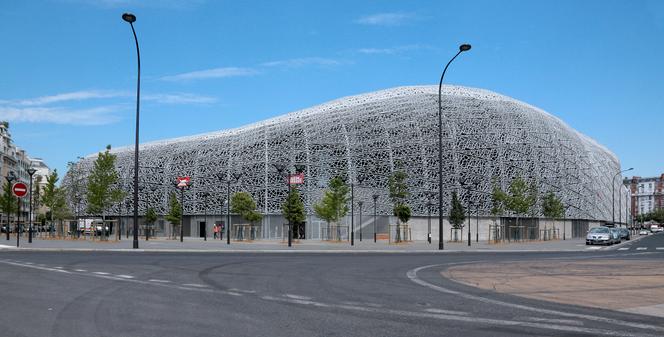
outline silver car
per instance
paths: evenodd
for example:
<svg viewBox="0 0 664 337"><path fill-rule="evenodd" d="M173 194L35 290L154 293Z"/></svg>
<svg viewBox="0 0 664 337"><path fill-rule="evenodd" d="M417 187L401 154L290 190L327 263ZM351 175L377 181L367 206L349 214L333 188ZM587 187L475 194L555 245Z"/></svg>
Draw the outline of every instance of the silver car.
<svg viewBox="0 0 664 337"><path fill-rule="evenodd" d="M610 229L606 227L596 227L589 230L586 239L586 245L601 244L611 245L614 241L614 239Z"/></svg>
<svg viewBox="0 0 664 337"><path fill-rule="evenodd" d="M622 240L621 231L619 228L610 228L613 240L613 243L621 243Z"/></svg>

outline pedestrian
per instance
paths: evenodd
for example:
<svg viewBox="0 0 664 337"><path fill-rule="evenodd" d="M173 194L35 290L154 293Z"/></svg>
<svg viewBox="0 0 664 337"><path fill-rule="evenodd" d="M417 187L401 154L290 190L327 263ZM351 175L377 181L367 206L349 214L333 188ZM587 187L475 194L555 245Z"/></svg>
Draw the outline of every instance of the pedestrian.
<svg viewBox="0 0 664 337"><path fill-rule="evenodd" d="M215 223L213 227L214 239L217 239L218 232L218 228L216 224Z"/></svg>
<svg viewBox="0 0 664 337"><path fill-rule="evenodd" d="M219 227L219 234L220 240L223 240L224 226L224 224L221 224Z"/></svg>

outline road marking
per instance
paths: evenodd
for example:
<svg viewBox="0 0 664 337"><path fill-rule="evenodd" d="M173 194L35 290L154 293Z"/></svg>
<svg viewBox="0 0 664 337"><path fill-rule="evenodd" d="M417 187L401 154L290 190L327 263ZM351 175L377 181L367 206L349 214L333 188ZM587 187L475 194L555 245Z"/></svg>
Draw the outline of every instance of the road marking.
<svg viewBox="0 0 664 337"><path fill-rule="evenodd" d="M629 250L629 248L627 247L622 247L617 249L620 251Z"/></svg>
<svg viewBox="0 0 664 337"><path fill-rule="evenodd" d="M664 250L664 247L657 247L656 250Z"/></svg>
<svg viewBox="0 0 664 337"><path fill-rule="evenodd" d="M590 246L592 247L587 247L586 250L597 250L602 249L602 247L596 246Z"/></svg>
<svg viewBox="0 0 664 337"><path fill-rule="evenodd" d="M520 319L538 322L544 322L557 323L570 325L583 326L584 324L582 321L565 319L556 319L541 317L520 317Z"/></svg>
<svg viewBox="0 0 664 337"><path fill-rule="evenodd" d="M184 286L194 287L205 288L209 287L209 286L201 284L198 284L188 283L186 284L181 284Z"/></svg>
<svg viewBox="0 0 664 337"><path fill-rule="evenodd" d="M383 307L383 305L375 303L365 302L343 301L345 302L341 302L341 303L351 305L362 305L377 308Z"/></svg>
<svg viewBox="0 0 664 337"><path fill-rule="evenodd" d="M63 267L59 266L54 267L52 268L59 269L63 269Z"/></svg>
<svg viewBox="0 0 664 337"><path fill-rule="evenodd" d="M269 296L262 296L261 299L272 301L282 302L320 307L334 308L373 313L384 315L387 314L410 317L423 318L431 318L446 321L457 321L484 324L488 326L517 326L550 330L554 330L597 335L624 336L624 332L615 331L554 324L548 324L540 322L530 322L503 320L468 316L462 315L446 314L427 312L414 312L396 309L376 308L348 305L338 304L333 304Z"/></svg>
<svg viewBox="0 0 664 337"><path fill-rule="evenodd" d="M105 272L93 272L93 274L100 275L110 275L109 273Z"/></svg>
<svg viewBox="0 0 664 337"><path fill-rule="evenodd" d="M468 313L466 312L449 310L441 309L431 308L429 309L425 309L424 311L432 313L442 314L457 315L468 315Z"/></svg>
<svg viewBox="0 0 664 337"><path fill-rule="evenodd" d="M254 290L245 290L234 288L230 288L229 291L233 292L242 293L254 294L257 292Z"/></svg>
<svg viewBox="0 0 664 337"><path fill-rule="evenodd" d="M164 283L168 283L172 282L168 280L155 279L152 279L148 280L149 282Z"/></svg>
<svg viewBox="0 0 664 337"><path fill-rule="evenodd" d="M0 245L0 248L16 248L14 246L2 245Z"/></svg>
<svg viewBox="0 0 664 337"><path fill-rule="evenodd" d="M288 298L302 300L308 301L313 299L310 297L297 295L291 294L284 294L283 296L287 297Z"/></svg>
<svg viewBox="0 0 664 337"><path fill-rule="evenodd" d="M127 275L114 275L121 278L129 279L133 279L134 277L135 276Z"/></svg>
<svg viewBox="0 0 664 337"><path fill-rule="evenodd" d="M88 270L82 269L76 269L73 271L80 272L85 272Z"/></svg>
<svg viewBox="0 0 664 337"><path fill-rule="evenodd" d="M435 264L418 267L408 271L407 276L412 282L439 292L455 295L465 298L481 302L504 306L524 310L546 314L550 314L575 318L580 318L612 324L620 325L637 328L664 332L664 327L656 326L648 324L637 323L615 319L583 314L538 308L526 305L511 303L460 292L429 283L419 278L416 274L421 270L430 268L444 266L441 264Z"/></svg>
<svg viewBox="0 0 664 337"><path fill-rule="evenodd" d="M636 250L646 250L649 248L645 247L637 247Z"/></svg>

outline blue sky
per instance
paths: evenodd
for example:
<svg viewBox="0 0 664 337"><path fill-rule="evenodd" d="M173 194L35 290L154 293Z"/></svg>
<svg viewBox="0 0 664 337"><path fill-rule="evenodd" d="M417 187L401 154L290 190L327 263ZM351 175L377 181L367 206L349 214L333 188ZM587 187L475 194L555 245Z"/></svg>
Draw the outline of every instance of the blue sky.
<svg viewBox="0 0 664 337"><path fill-rule="evenodd" d="M0 119L7 120L16 143L60 171L74 158L102 150L109 143L115 147L133 144L135 107L136 55L130 28L120 17L126 10L136 14L142 64L141 142L157 140L236 127L338 98L403 85L436 84L443 67L462 42L472 43L472 50L458 59L446 74L446 83L484 88L522 100L556 115L576 129L596 139L619 156L624 167L634 167L634 175L651 176L664 172L664 66L664 1L588 1L343 1L81 0L4 1L0 8L0 44Z"/></svg>

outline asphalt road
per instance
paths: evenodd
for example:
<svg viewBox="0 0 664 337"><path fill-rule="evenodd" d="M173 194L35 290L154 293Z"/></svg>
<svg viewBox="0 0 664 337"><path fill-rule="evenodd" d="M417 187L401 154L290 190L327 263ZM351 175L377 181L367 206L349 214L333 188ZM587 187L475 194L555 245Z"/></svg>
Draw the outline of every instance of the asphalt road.
<svg viewBox="0 0 664 337"><path fill-rule="evenodd" d="M606 257L619 257L623 259L648 259L656 263L664 262L664 240L664 233L641 239L627 250L533 253L451 253L446 254L382 253L378 254L242 253L73 252L69 253L0 251L0 336L274 336L621 336L664 336L664 319L648 316L532 300L461 285L441 277L441 271L452 265L497 261L544 261L551 259L600 259ZM644 251L631 248L649 247Z"/></svg>

